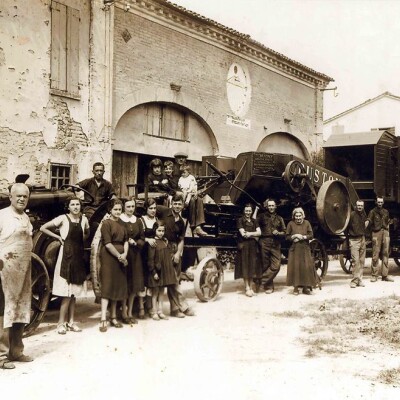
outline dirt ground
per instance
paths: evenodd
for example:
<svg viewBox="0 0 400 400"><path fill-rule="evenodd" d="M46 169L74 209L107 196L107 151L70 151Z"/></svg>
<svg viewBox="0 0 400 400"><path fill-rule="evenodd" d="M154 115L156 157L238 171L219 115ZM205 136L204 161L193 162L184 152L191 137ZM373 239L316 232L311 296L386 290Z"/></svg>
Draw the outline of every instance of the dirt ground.
<svg viewBox="0 0 400 400"><path fill-rule="evenodd" d="M400 392L398 388L380 383L377 377L381 370L400 367L400 359L395 351L368 337L364 339L369 351L307 357L307 346L302 339L307 337L303 328L313 323L310 318L294 318L278 315L292 311L317 310L333 298L370 299L395 295L400 296L400 269L391 261L391 272L395 279L395 283L383 282L371 283L366 279L366 288L349 289L349 276L344 274L337 261L331 261L322 291L317 290L310 296L292 296L292 288L285 287L286 265L276 279L276 292L270 296L262 293L252 298L245 298L241 281L233 281L233 271L226 271L223 292L214 303L202 303L197 300L191 283L185 282L183 286L189 301L196 311L196 316L182 319L171 318L167 321L144 320L131 327L125 325L123 329L109 328L108 333L100 333L98 329L100 310L92 297L78 301L77 320L83 329L82 333L69 333L64 336L56 334L57 311L50 311L34 335L25 340L26 353L36 358L32 364L17 364L16 370L0 371L0 393L13 393L13 397L19 399L111 399L124 398L153 400L157 398L224 399L264 399L271 395L281 399L392 399ZM369 268L364 272L369 279Z"/></svg>

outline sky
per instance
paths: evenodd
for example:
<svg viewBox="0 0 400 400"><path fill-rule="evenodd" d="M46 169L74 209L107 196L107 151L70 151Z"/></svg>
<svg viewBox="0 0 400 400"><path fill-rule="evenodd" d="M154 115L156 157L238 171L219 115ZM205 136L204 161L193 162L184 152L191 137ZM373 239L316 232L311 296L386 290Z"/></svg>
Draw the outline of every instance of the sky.
<svg viewBox="0 0 400 400"><path fill-rule="evenodd" d="M337 87L337 98L332 91L324 92L324 120L388 91L400 97L400 0L220 0L170 0L174 3L196 12L245 34L249 34L253 39L278 52L334 79L328 87Z"/></svg>

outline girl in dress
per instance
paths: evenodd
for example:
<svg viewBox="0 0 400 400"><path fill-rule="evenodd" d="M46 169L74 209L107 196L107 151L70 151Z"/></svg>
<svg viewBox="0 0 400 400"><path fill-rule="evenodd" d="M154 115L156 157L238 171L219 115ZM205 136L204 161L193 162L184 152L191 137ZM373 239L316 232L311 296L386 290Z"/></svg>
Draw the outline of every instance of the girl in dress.
<svg viewBox="0 0 400 400"><path fill-rule="evenodd" d="M84 262L84 241L89 235L89 226L88 219L81 212L82 205L81 200L76 197L72 197L67 200L66 205L67 213L59 216L44 224L40 229L45 234L58 240L61 245L56 264L53 283L52 293L62 298L57 329L58 334L66 334L67 331L80 332L81 330L74 320L76 297L86 296L86 291L84 285L86 278L86 272Z"/></svg>
<svg viewBox="0 0 400 400"><path fill-rule="evenodd" d="M313 233L311 225L305 218L304 212L302 208L295 208L292 213L292 220L287 224L287 240L293 242L289 250L287 269L287 286L294 286L294 294L299 295L299 287L303 287L303 293L309 295L311 294L312 287L317 286L317 278L313 259L311 253L309 242L313 237Z"/></svg>
<svg viewBox="0 0 400 400"><path fill-rule="evenodd" d="M130 197L124 204L124 213L121 214L121 221L125 222L128 235L128 241L129 243L127 277L128 281L128 305L126 308L126 301L123 302L122 309L122 321L125 323L136 324L137 322L132 313L135 296L138 297L140 310L144 310L143 300L146 294L145 290L142 258L141 251L145 243L145 239L142 224L138 222L137 217L134 215L136 204L134 197Z"/></svg>
<svg viewBox="0 0 400 400"><path fill-rule="evenodd" d="M163 313L163 299L165 288L170 285L176 285L178 282L175 269L172 262L172 254L168 247L168 241L164 238L165 230L165 225L163 221L159 221L154 223L153 229L156 245L148 248L148 253L147 264L149 273L148 284L152 291L152 307L150 314L153 320L168 319Z"/></svg>
<svg viewBox="0 0 400 400"><path fill-rule="evenodd" d="M142 252L143 265L147 265L147 261L148 247L156 247L156 241L154 237L154 233L153 228L154 224L158 221L156 217L157 207L156 201L150 197L144 204L145 211L145 215L140 218L139 220L142 225L145 239L145 245ZM146 290L146 310L150 310L152 306L151 293L151 289L147 289ZM148 269L144 267L144 281L146 288L148 288ZM139 318L144 319L145 317L144 308L139 310Z"/></svg>
<svg viewBox="0 0 400 400"><path fill-rule="evenodd" d="M238 243L237 262L235 266L235 271L234 278L236 279L243 278L245 286L245 294L249 297L253 297L254 293L251 287L252 281L255 276L261 276L260 263L257 256L258 248L257 238L262 234L257 221L252 217L253 209L251 204L245 204L243 211L243 216L238 219L237 223L237 227L239 231Z"/></svg>
<svg viewBox="0 0 400 400"><path fill-rule="evenodd" d="M100 252L101 267L100 272L101 296L101 318L99 330L102 332L107 332L107 325L106 314L109 301L111 301L110 314L110 325L120 329L122 325L116 318L116 307L117 301L124 301L128 296L127 285L126 268L128 264L127 257L129 245L127 231L124 224L120 219L122 211L122 202L118 199L109 200L108 209L111 218L103 221L101 228L102 246Z"/></svg>

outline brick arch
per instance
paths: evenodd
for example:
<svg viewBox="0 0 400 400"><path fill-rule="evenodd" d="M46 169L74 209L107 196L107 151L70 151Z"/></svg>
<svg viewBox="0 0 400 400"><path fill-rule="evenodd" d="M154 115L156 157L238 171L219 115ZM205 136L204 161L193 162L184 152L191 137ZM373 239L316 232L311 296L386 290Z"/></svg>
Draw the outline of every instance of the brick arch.
<svg viewBox="0 0 400 400"><path fill-rule="evenodd" d="M307 160L311 159L310 155L305 145L300 139L293 135L287 132L275 132L270 134L263 138L258 147L256 151L272 153L292 154L300 158Z"/></svg>
<svg viewBox="0 0 400 400"><path fill-rule="evenodd" d="M157 102L180 106L189 110L197 117L204 127L208 134L214 155L219 155L219 148L217 140L214 134L215 129L213 129L212 113L193 97L187 94L182 93L160 88L146 88L131 93L122 99L118 99L114 107L113 126L113 138L115 138L115 133L118 128L118 124L123 116L134 107L147 103Z"/></svg>

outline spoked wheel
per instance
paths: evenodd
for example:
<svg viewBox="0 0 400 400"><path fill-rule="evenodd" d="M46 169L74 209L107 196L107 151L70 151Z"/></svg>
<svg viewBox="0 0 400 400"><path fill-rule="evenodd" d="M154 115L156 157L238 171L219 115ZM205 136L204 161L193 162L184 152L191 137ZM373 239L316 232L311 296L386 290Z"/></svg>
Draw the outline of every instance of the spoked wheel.
<svg viewBox="0 0 400 400"><path fill-rule="evenodd" d="M31 256L31 286L32 290L31 309L31 318L29 324L25 328L24 332L25 336L31 335L41 322L45 314L50 297L50 279L45 264L36 254L32 253Z"/></svg>
<svg viewBox="0 0 400 400"><path fill-rule="evenodd" d="M293 160L286 165L283 177L285 181L289 186L293 192L298 193L302 190L306 182L306 178L307 174L305 169L303 165L297 160Z"/></svg>
<svg viewBox="0 0 400 400"><path fill-rule="evenodd" d="M350 274L352 271L352 263L351 256L349 248L347 241L346 241L341 244L340 249L341 250L347 252L344 254L340 254L339 256L339 260L341 267L346 274Z"/></svg>
<svg viewBox="0 0 400 400"><path fill-rule="evenodd" d="M314 259L315 268L318 275L321 279L326 275L328 267L328 259L326 250L324 245L320 240L316 239L311 239L310 244L311 253Z"/></svg>
<svg viewBox="0 0 400 400"><path fill-rule="evenodd" d="M220 293L222 289L224 278L224 274L222 265L218 259L214 256L208 256L201 260L201 261L197 266L194 272L194 284L195 292L197 296L200 300L204 302L213 301L217 298Z"/></svg>

